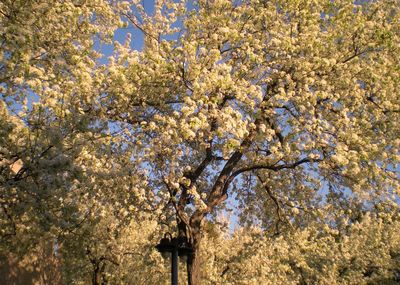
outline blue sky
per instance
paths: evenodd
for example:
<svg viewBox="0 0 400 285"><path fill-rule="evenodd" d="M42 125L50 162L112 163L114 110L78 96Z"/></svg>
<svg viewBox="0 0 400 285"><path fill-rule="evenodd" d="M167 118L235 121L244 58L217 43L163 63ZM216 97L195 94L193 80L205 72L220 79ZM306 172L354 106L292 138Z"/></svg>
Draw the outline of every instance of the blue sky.
<svg viewBox="0 0 400 285"><path fill-rule="evenodd" d="M113 40L122 43L126 42L125 41L128 33L130 33L132 38L131 45L132 49L137 50L142 50L144 42L143 34L138 29L134 27L129 23L128 28L119 28L114 35ZM102 63L107 63L107 57L111 56L114 48L113 44L107 44L101 43L97 40L95 44L94 48L99 51L105 56L101 62ZM143 0L145 10L149 14L153 13L154 9L154 4L155 0Z"/></svg>

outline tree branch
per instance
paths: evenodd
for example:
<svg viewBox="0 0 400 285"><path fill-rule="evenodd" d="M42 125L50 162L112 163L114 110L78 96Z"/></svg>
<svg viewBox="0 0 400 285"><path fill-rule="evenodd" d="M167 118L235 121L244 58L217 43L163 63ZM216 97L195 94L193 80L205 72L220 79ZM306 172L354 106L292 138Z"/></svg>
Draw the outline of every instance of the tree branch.
<svg viewBox="0 0 400 285"><path fill-rule="evenodd" d="M268 170L277 171L284 169L293 169L302 164L306 163L310 163L319 162L323 160L321 159L316 159L304 158L300 160L293 163L288 164L276 165L265 165L263 164L246 167L239 169L234 172L233 172L231 176L235 177L239 175L244 172L255 170L264 169Z"/></svg>

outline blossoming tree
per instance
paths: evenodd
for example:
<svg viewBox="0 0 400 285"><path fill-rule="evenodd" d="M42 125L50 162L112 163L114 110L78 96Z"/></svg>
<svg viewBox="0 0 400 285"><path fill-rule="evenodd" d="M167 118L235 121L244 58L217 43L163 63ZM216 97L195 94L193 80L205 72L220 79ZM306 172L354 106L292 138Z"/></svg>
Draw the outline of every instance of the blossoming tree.
<svg viewBox="0 0 400 285"><path fill-rule="evenodd" d="M381 201L389 204L398 196L399 180L397 170L399 141L399 4L395 1L356 2L346 1L215 1L197 1L194 7L173 1L156 1L154 12L149 16L137 0L124 14L144 35L144 47L142 51L131 50L128 37L126 45L119 45L104 72L104 114L111 119L125 124L131 145L140 146L139 156L150 175L155 191L168 202L176 217L180 233L189 237L195 251L189 266L190 284L200 284L198 253L203 221L212 213L219 209L231 194L242 201L246 212L256 209L253 205L258 200L247 198L261 192L272 208L275 218L265 220L265 226L275 226L277 233L281 224L290 224L299 211L318 213L319 198L324 192L334 197L344 193L363 201Z"/></svg>
<svg viewBox="0 0 400 285"><path fill-rule="evenodd" d="M381 204L389 208L394 206L399 193L399 115L400 109L399 86L400 8L397 1L293 0L287 1L243 0L155 1L151 14L138 0L127 1L54 1L53 6L46 1L29 2L31 6L15 1L4 1L0 6L2 24L8 28L2 35L0 66L1 123L1 195L3 236L14 235L17 230L30 231L29 222L39 217L38 225L48 227L57 223L57 229L69 229L62 217L81 218L91 212L81 201L88 198L108 209L119 208L123 214L129 203L136 209L145 200L147 210L160 214L161 224L175 220L179 234L187 237L195 250L187 265L190 284L202 284L199 254L204 225L224 206L229 196L238 200L237 214L245 223L260 223L262 229L278 234L292 226L306 226L309 219L323 219L329 207L345 207L354 202L366 206ZM140 39L128 36L125 43L115 43L114 53L104 65L98 60L101 55L93 49L94 39L107 40L124 20L143 35L143 50L134 50L130 42ZM43 202L57 207L52 211L41 212ZM16 217L23 226L16 230ZM63 216L56 210L60 207L65 211ZM102 190L116 188L106 194Z"/></svg>
<svg viewBox="0 0 400 285"><path fill-rule="evenodd" d="M70 283L74 280L92 280L92 284L100 284L106 277L107 267L120 262L122 257L128 258L132 247L125 243L123 250L119 250L118 236L132 226L131 220L143 219L152 209L147 196L152 191L146 191L147 179L134 165L129 158L134 149L123 149L121 139L102 117L95 114L99 111L91 105L98 98L100 81L92 78L95 67L101 55L92 48L95 42L109 43L115 29L123 25L119 15L120 3L105 1L1 1L0 8L0 104L0 265L2 269L11 261L10 268L16 268L16 263L33 278L37 272L44 274L43 283L59 283L61 280L47 280L51 274L41 269L51 266L49 260L56 260L54 271L62 270L62 282ZM0 282L8 284L7 277L11 272L2 272ZM48 256L43 256L42 252L50 252Z"/></svg>

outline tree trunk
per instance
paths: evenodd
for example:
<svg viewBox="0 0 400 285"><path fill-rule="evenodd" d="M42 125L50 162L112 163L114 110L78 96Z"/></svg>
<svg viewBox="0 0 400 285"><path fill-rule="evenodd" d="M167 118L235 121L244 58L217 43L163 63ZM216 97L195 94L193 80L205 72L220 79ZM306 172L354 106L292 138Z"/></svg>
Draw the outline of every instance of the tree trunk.
<svg viewBox="0 0 400 285"><path fill-rule="evenodd" d="M92 284L95 285L102 285L107 284L107 283L103 274L104 273L106 264L105 263L101 264L101 261L94 261L94 263L92 262L94 266L94 269L92 275Z"/></svg>
<svg viewBox="0 0 400 285"><path fill-rule="evenodd" d="M98 263L96 263L94 267L93 273L92 276L92 284L95 285L101 285L101 275L100 268Z"/></svg>
<svg viewBox="0 0 400 285"><path fill-rule="evenodd" d="M199 251L200 235L197 235L199 236L193 238L193 254L189 256L188 255L187 265L188 285L200 285L201 283L201 275L200 264L201 266L199 255Z"/></svg>
<svg viewBox="0 0 400 285"><path fill-rule="evenodd" d="M201 285L201 268L200 251L201 233L200 229L201 229L202 220L204 216L202 215L195 215L191 217L190 226L190 240L193 250L193 254L188 257L187 265L188 283L190 285Z"/></svg>

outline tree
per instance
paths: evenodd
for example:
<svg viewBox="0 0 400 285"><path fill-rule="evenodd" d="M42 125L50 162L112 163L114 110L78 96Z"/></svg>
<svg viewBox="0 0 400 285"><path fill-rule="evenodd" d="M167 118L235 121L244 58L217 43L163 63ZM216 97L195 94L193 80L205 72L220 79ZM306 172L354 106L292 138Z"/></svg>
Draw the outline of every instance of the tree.
<svg viewBox="0 0 400 285"><path fill-rule="evenodd" d="M359 222L353 223L348 220L343 222L341 227L333 227L318 223L310 223L305 229L297 229L280 236L266 236L262 229L255 227L238 229L232 235L228 235L225 228L214 225L205 225L211 227L204 236L201 247L202 265L202 271L208 274L202 278L202 284L397 284L400 278L399 271L399 214L370 213L363 215Z"/></svg>
<svg viewBox="0 0 400 285"><path fill-rule="evenodd" d="M103 218L87 223L76 232L76 237L66 239L59 251L61 263L63 267L62 271L64 279L62 284L163 284L163 280L168 280L168 263L164 264L161 256L153 249L158 240L160 228L157 223L156 217L151 218L148 214L136 213L134 217L127 218L115 214L115 209L103 207Z"/></svg>
<svg viewBox="0 0 400 285"><path fill-rule="evenodd" d="M187 266L191 285L202 284L199 258L204 225L214 221L213 215L223 208L229 196L238 198L237 214L243 223L260 224L263 230L278 236L293 227L304 228L316 220L326 222L326 212L336 208L357 209L362 212L377 205L393 208L399 193L399 95L399 5L397 1L356 1L302 0L280 1L249 0L237 1L220 0L185 2L168 0L156 1L152 14L137 0L129 2L97 1L64 1L52 6L46 2L5 1L1 6L1 22L8 28L3 34L0 68L2 103L1 145L2 227L14 236L16 217L26 233L35 232L28 225L33 222L44 231L51 227L69 232L62 224L77 226L89 211L84 202L89 196L93 203L107 209L145 206L145 210L161 215L160 224L175 220L179 234L188 237L195 251ZM93 47L96 37L106 41L124 20L143 34L143 50L133 50L129 35L124 43L115 42L114 55L103 64ZM54 207L54 211L43 211L43 202ZM103 224L93 222L92 233ZM36 186L32 199L31 186ZM138 199L125 199L132 194ZM101 189L111 189L106 195ZM23 166L14 172L16 165ZM63 216L56 210L61 207Z"/></svg>
<svg viewBox="0 0 400 285"><path fill-rule="evenodd" d="M100 54L93 49L94 42L109 42L114 30L123 24L118 16L120 4L106 1L1 1L0 6L0 24L2 28L0 35L0 232L0 254L24 254L34 251L43 240L52 245L55 240L59 247L65 239L77 239L76 234L80 228L87 228L86 223L93 226L100 219L102 207L119 206L118 214L124 218L132 216L123 214L135 206L145 208L152 205L143 203L147 194L142 195L135 187L146 189L146 179L130 164L129 155L133 149L125 150L120 146L121 142L108 127L108 123L95 115L97 111L91 104L98 93L98 81L91 79L92 73Z"/></svg>
<svg viewBox="0 0 400 285"><path fill-rule="evenodd" d="M147 15L143 6L134 1L133 10L125 13L131 24L143 32L145 45L142 51L130 50L129 43L117 45L115 54L105 69L104 110L109 119L126 123L126 127L132 134L130 144L143 147L139 154L158 194L165 195L177 217L180 234L189 236L195 251L189 267L191 284L201 284L198 256L202 227L206 218L221 207L229 195L235 195L244 201L244 206L251 210L256 201L245 198L262 192L274 209L274 218L265 221L265 226L276 224L276 232L281 231L279 223L291 224L295 218L284 219L289 209L291 218L300 211L317 213L322 202L318 202L321 192L329 193L332 203L340 203L338 197L344 193L363 203L367 201L383 201L388 204L398 195L399 181L397 170L399 143L399 79L399 4L395 1L354 2L346 1L197 1L194 8L172 1L156 1L154 14Z"/></svg>
<svg viewBox="0 0 400 285"><path fill-rule="evenodd" d="M121 238L135 237L134 220L151 221L149 231L154 228L154 217L150 219L151 215L158 215L154 208L154 198L148 189L146 176L136 168L130 158L135 149L124 149L121 139L102 117L97 115L99 108L92 104L96 102L101 81L91 77L101 56L93 47L95 43L109 43L115 29L123 25L118 15L124 4L111 1L1 1L0 6L0 24L3 28L0 34L0 201L0 267L13 269L3 275L0 282L8 284L7 274L16 279L9 273L16 269L21 270L21 281L26 276L41 278L44 283L59 283L60 279L42 279L51 277L47 268L51 267L65 283L92 281L96 284L115 277L111 273L118 272L120 282L129 270L127 259L137 261L136 265L153 261L143 251L133 258L130 254L138 242L124 243L121 250ZM143 283L144 275L129 276L128 283ZM111 267L123 262L127 265L122 271ZM145 244L142 249L150 251L151 245ZM43 260L56 261L47 263Z"/></svg>
<svg viewBox="0 0 400 285"><path fill-rule="evenodd" d="M106 139L106 135L95 135L103 129L101 124L94 126L94 119L79 112L79 108L85 108L83 103L86 99L82 92L86 87L95 90L95 83L88 82L90 67L94 65L97 56L92 47L95 33L99 32L99 36L104 37L118 26L118 18L114 17L113 8L104 1L96 2L88 1L80 6L72 1L3 1L0 5L1 40L0 59L0 133L0 169L1 241L7 242L14 239L18 231L18 237L22 237L24 229L31 233L42 228L46 232L60 222L60 215L67 219L75 220L71 212L75 211L73 203L63 203L77 193L72 190L79 180L89 178L81 167L93 159L87 155L93 148L87 148L85 142L91 141L99 146L94 150L106 154L99 141ZM32 235L26 234L27 240L32 239ZM91 19L94 12L97 16L95 20Z"/></svg>

